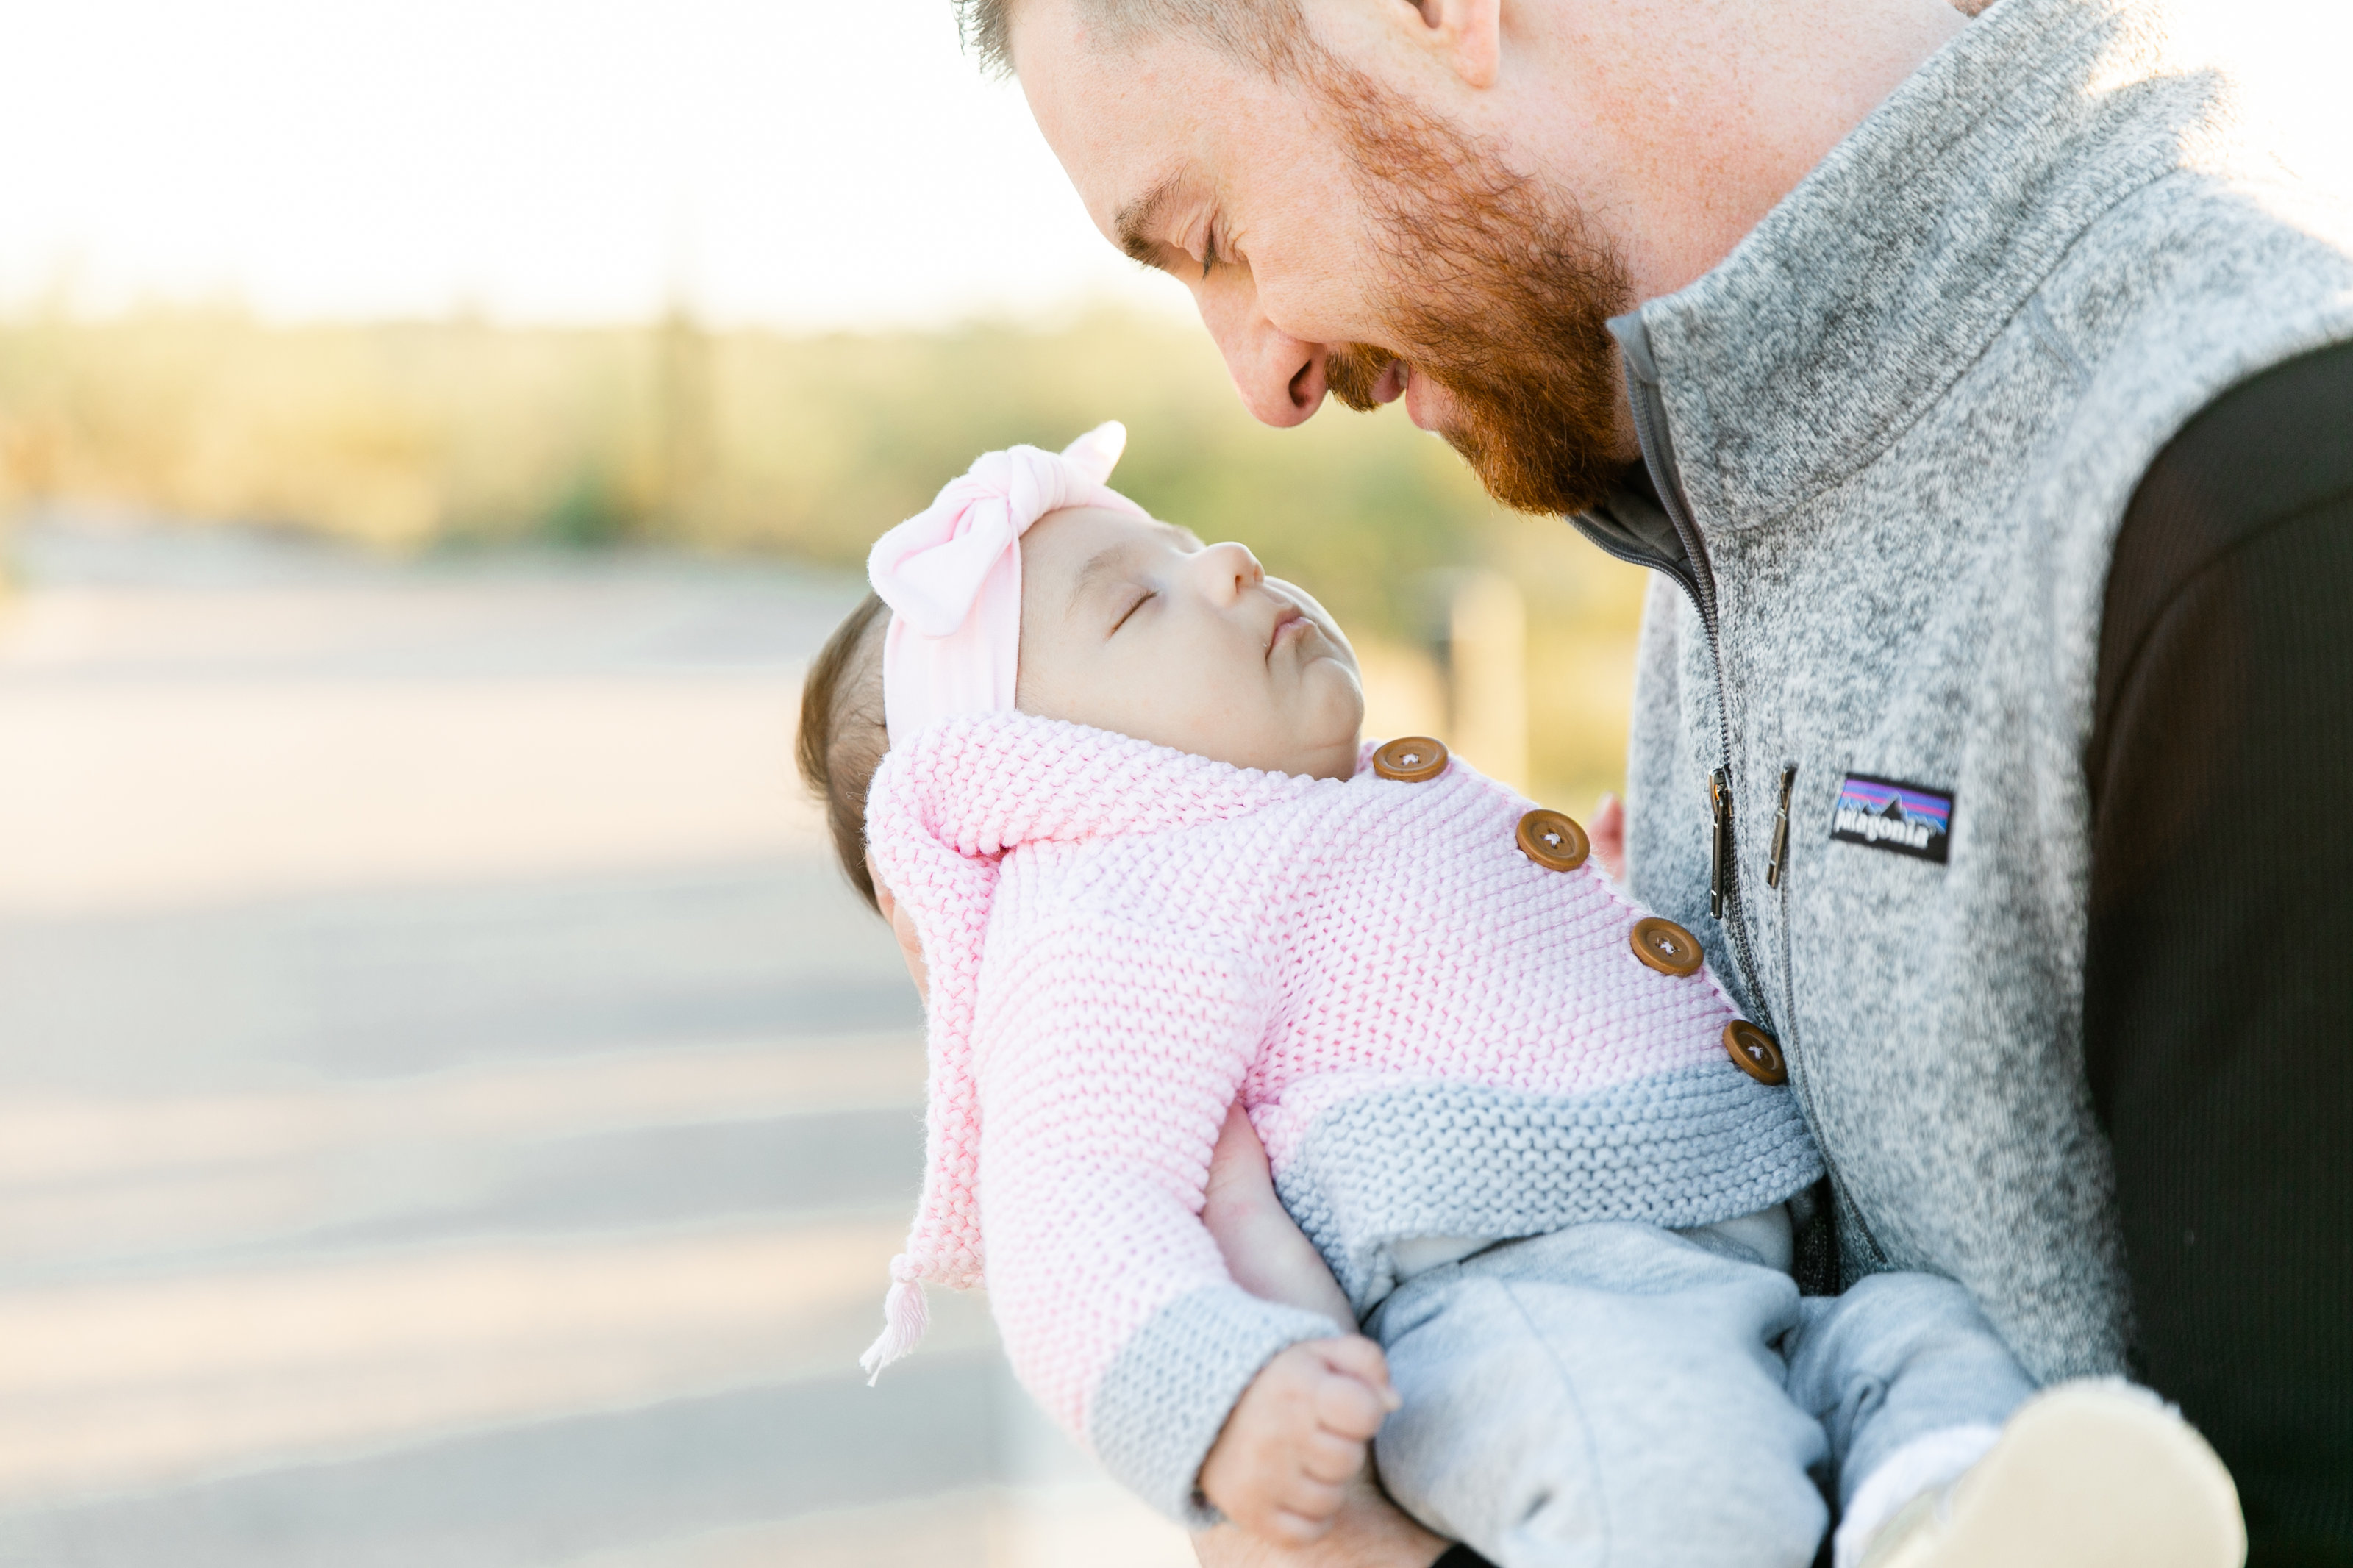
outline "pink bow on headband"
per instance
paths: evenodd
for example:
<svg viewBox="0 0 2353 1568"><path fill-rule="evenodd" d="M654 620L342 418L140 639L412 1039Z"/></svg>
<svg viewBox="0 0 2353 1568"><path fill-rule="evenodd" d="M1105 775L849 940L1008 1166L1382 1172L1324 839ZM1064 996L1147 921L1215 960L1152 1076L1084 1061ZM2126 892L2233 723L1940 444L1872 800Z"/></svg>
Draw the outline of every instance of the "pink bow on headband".
<svg viewBox="0 0 2353 1568"><path fill-rule="evenodd" d="M868 563L871 585L893 611L884 649L885 721L892 746L903 745L936 719L1014 708L1020 614L1020 538L1035 521L1052 511L1077 506L1104 507L1147 518L1148 512L1104 484L1126 443L1124 426L1109 421L1078 438L1059 456L1025 445L982 455L965 475L944 487L928 509L889 531L873 545Z"/></svg>

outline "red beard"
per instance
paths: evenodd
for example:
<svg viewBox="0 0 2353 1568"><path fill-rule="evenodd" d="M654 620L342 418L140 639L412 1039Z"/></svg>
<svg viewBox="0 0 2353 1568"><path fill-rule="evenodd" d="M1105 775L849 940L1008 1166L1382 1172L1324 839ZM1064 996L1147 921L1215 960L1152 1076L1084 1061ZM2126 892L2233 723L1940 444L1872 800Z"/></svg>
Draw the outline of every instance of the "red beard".
<svg viewBox="0 0 2353 1568"><path fill-rule="evenodd" d="M1621 463L1616 349L1605 321L1627 308L1630 295L1623 267L1577 212L1562 210L1528 179L1513 174L1455 129L1395 100L1359 73L1331 70L1327 61L1322 92L1354 154L1364 196L1380 226L1388 267L1375 300L1398 354L1359 343L1340 350L1326 363L1327 384L1339 400L1360 412L1376 407L1373 387L1394 357L1449 392L1455 412L1441 435L1466 459L1498 502L1531 512L1577 512L1599 501Z"/></svg>

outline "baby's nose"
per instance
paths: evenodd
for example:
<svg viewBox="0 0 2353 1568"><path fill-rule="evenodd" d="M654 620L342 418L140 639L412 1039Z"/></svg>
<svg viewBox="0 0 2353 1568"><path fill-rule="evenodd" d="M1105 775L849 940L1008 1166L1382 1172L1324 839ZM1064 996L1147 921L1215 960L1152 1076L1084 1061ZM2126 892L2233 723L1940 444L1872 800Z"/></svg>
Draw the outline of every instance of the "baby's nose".
<svg viewBox="0 0 2353 1568"><path fill-rule="evenodd" d="M1196 571L1201 574L1206 589L1221 601L1229 600L1264 580L1264 569L1249 549L1239 542L1228 542L1205 548L1196 559Z"/></svg>

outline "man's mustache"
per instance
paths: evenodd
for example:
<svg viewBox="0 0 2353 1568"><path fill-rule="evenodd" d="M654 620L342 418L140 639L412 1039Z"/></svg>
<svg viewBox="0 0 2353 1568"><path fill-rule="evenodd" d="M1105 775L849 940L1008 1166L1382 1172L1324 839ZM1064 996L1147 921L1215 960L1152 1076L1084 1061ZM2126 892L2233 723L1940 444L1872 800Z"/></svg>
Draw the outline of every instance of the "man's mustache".
<svg viewBox="0 0 2353 1568"><path fill-rule="evenodd" d="M1396 361L1397 356L1371 345L1357 343L1345 346L1329 355L1325 364L1325 383L1331 394L1348 408L1360 413L1373 412L1378 405L1374 390L1387 369Z"/></svg>

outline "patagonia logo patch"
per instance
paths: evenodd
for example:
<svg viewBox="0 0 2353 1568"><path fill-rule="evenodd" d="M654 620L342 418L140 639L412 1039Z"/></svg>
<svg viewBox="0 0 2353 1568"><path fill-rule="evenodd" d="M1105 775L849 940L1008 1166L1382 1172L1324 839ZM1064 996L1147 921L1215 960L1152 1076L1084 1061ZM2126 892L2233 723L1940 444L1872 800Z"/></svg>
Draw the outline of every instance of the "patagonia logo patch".
<svg viewBox="0 0 2353 1568"><path fill-rule="evenodd" d="M1942 864L1947 863L1954 795L1915 784L1850 773L1841 782L1834 813L1832 838L1910 856Z"/></svg>

